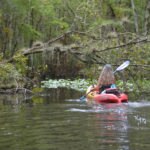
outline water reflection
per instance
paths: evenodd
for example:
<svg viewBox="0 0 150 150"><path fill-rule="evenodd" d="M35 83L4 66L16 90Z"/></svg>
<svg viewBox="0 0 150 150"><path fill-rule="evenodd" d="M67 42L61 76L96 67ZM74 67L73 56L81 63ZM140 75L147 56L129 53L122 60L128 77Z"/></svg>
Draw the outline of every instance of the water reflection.
<svg viewBox="0 0 150 150"><path fill-rule="evenodd" d="M126 104L104 104L82 103L77 98L81 97L83 93L80 93L75 91L63 89L58 89L56 90L48 90L37 98L22 100L23 97L3 96L0 97L0 149L5 150L22 150L26 149L31 150L39 149L46 150L74 150L78 149L87 150L100 150L98 149L107 150L109 149L114 150L127 150L132 149L149 150L150 148L149 140L150 136L149 132L150 126L150 108L149 110L150 102L130 102Z"/></svg>
<svg viewBox="0 0 150 150"><path fill-rule="evenodd" d="M127 106L126 104L105 104L101 105L97 105L92 108L100 112L93 115L95 122L94 127L95 125L96 130L96 134L101 135L99 141L105 143L118 143L122 142L124 143L128 142L127 138L127 134L128 120L126 112Z"/></svg>

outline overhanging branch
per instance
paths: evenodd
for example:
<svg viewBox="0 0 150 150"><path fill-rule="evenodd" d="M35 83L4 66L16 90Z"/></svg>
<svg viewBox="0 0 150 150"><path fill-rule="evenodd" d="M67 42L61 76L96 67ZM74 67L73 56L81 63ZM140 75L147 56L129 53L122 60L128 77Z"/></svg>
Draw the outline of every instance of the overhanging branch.
<svg viewBox="0 0 150 150"><path fill-rule="evenodd" d="M120 48L131 45L144 42L148 42L150 41L146 38L133 42L129 42L125 44L123 44L118 46L110 47L100 50L93 49L93 52L103 52L108 50L117 49L115 48Z"/></svg>

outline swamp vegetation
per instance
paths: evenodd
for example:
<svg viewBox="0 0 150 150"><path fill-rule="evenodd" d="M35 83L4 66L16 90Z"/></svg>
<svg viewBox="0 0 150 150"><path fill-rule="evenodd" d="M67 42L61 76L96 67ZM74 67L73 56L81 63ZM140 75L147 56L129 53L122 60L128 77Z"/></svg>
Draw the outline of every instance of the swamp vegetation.
<svg viewBox="0 0 150 150"><path fill-rule="evenodd" d="M62 84L57 80L58 83L49 79L64 79L64 86L71 85L71 80L75 80L73 87L77 87L75 85L79 81L82 90L88 85L95 82L104 64L108 63L112 64L114 70L122 63L126 60L131 60L131 65L122 72L116 74L117 81L117 85L127 91L146 92L150 92L150 80L149 76L150 68L150 0L74 0L5 0L1 0L0 3L0 83L0 91L4 92L8 89L15 91L26 88L29 89L41 85L41 80L50 80L46 82L42 82L42 87L52 87L56 84Z"/></svg>

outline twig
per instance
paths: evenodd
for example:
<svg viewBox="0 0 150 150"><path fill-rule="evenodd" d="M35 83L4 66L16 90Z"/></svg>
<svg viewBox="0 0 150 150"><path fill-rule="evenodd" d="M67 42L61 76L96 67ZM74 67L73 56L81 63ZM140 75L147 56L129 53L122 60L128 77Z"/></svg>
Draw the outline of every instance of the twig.
<svg viewBox="0 0 150 150"><path fill-rule="evenodd" d="M137 41L133 42L129 42L125 44L123 44L118 46L110 47L100 50L93 49L93 52L103 52L108 50L115 49L123 47L130 45L139 43L143 42L147 42L145 41L149 42L149 39L148 41L146 37L145 39L144 39Z"/></svg>
<svg viewBox="0 0 150 150"><path fill-rule="evenodd" d="M0 93L8 93L13 94L13 93L18 91L19 90L24 90L25 91L24 93L25 95L28 91L28 93L32 93L32 94L34 93L30 90L25 88L17 88L17 91L16 88L12 88L7 90L0 89Z"/></svg>
<svg viewBox="0 0 150 150"><path fill-rule="evenodd" d="M65 33L60 35L57 37L53 39L48 41L46 44L48 44L48 45L62 38L67 35L72 33L72 31L69 31Z"/></svg>

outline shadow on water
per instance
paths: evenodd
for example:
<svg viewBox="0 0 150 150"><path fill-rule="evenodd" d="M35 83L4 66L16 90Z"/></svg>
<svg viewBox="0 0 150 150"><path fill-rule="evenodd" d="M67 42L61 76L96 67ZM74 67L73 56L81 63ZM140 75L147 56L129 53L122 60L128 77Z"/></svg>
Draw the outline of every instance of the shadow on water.
<svg viewBox="0 0 150 150"><path fill-rule="evenodd" d="M145 97L141 100L134 100L130 101L130 95L129 98L129 102L122 104L100 104L82 103L79 99L84 93L73 90L62 88L56 89L45 89L45 91L38 96L34 97L22 95L1 95L0 100L0 149L7 150L22 150L26 149L31 150L78 150L100 150L98 149L107 150L131 150L129 149L136 150L138 149L143 150L150 150L150 145L149 143L150 135L149 131L150 127L150 102Z"/></svg>

